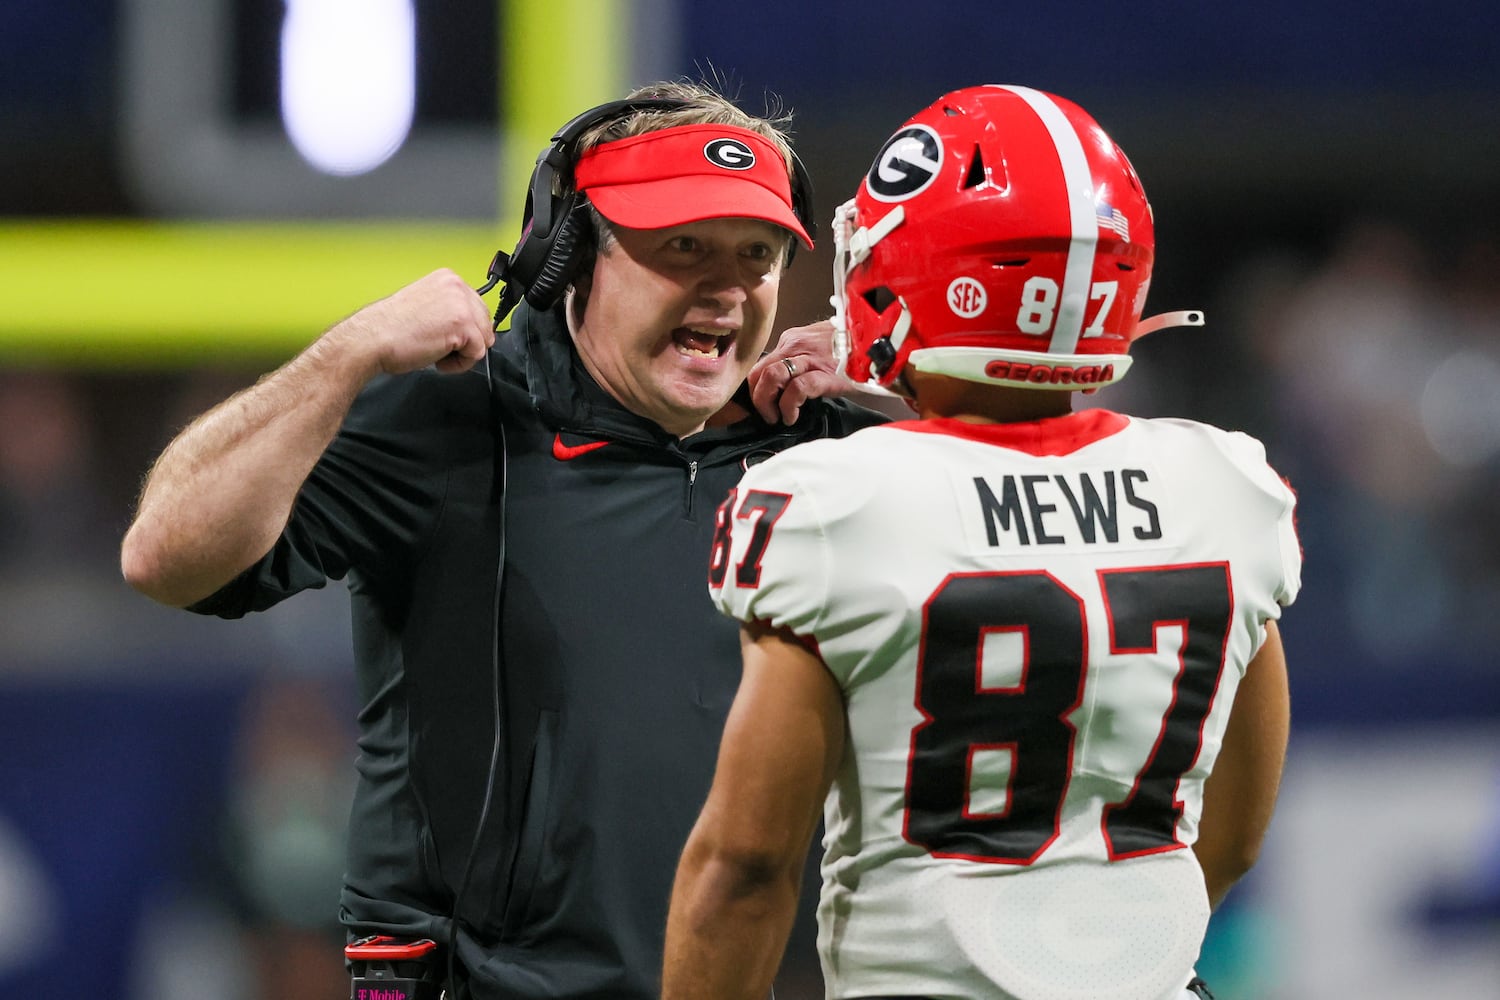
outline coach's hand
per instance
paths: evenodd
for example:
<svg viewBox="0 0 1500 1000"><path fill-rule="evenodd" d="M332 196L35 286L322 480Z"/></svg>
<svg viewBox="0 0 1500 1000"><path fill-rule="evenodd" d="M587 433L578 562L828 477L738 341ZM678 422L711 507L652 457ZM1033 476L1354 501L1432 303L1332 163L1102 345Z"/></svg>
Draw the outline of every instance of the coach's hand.
<svg viewBox="0 0 1500 1000"><path fill-rule="evenodd" d="M796 421L802 405L812 398L845 396L855 390L855 386L837 371L833 348L833 326L831 321L822 321L807 326L789 329L783 333L773 349L753 366L748 375L752 401L758 413L768 422L792 424Z"/></svg>
<svg viewBox="0 0 1500 1000"><path fill-rule="evenodd" d="M399 374L434 365L443 372L466 371L484 357L495 338L488 310L480 295L456 272L445 268L433 272L390 295L359 310L328 333L343 342L343 347L366 359L372 371Z"/></svg>

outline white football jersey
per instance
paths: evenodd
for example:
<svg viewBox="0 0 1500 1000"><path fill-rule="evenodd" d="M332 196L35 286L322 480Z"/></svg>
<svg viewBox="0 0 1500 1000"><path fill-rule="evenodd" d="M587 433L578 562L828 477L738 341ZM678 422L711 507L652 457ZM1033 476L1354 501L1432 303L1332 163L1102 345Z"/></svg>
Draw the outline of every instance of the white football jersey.
<svg viewBox="0 0 1500 1000"><path fill-rule="evenodd" d="M1242 674L1264 639L1264 624L1297 596L1302 559L1292 520L1294 498L1253 438L1187 420L1131 418L1091 409L1060 419L1013 425L973 425L951 420L896 423L797 447L751 468L721 509L709 580L718 607L733 617L787 627L813 644L845 692L849 742L827 804L818 942L830 998L882 995L1043 1000L1182 997L1210 914L1194 852L1205 779L1214 763Z"/></svg>

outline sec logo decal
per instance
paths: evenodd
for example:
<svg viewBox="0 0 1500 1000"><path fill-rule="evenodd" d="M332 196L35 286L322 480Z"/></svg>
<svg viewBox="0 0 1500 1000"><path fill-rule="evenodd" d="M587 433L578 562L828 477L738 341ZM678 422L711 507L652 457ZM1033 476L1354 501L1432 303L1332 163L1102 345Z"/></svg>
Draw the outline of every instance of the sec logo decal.
<svg viewBox="0 0 1500 1000"><path fill-rule="evenodd" d="M974 318L983 312L987 304L987 294L982 284L973 278L964 276L954 279L948 287L946 295L947 301L952 312L961 318Z"/></svg>

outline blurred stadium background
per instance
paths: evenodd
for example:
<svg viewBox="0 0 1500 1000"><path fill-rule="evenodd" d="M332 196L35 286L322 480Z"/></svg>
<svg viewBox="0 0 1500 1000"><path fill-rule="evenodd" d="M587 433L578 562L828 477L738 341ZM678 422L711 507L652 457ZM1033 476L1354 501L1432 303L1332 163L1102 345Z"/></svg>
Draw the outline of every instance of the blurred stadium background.
<svg viewBox="0 0 1500 1000"><path fill-rule="evenodd" d="M1158 268L1149 311L1204 307L1209 326L1145 340L1132 378L1097 402L1138 413L1194 416L1257 434L1300 494L1306 585L1283 627L1293 673L1294 733L1285 791L1263 862L1216 917L1201 966L1222 999L1500 997L1500 281L1500 38L1480 0L1264 2L1252 5L759 0L5 0L0 5L0 705L5 751L0 790L0 994L33 1000L344 997L333 918L352 745L347 609L337 587L242 624L207 622L155 607L120 584L114 558L138 481L154 454L189 417L287 357L337 318L440 265L480 280L493 249L514 244L522 183L550 130L577 111L651 78L716 75L753 111L774 94L790 110L827 219L897 122L947 90L980 82L1022 82L1078 99L1111 131L1140 169L1158 216ZM828 241L791 272L782 317L787 326L826 314ZM351 81L389 101L356 135L317 118ZM777 996L820 997L808 922L799 923Z"/></svg>

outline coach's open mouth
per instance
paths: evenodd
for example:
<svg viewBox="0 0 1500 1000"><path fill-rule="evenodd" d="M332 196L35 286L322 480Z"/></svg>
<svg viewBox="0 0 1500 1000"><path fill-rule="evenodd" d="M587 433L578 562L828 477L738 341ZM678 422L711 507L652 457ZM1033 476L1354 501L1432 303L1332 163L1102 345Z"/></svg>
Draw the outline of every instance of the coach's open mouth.
<svg viewBox="0 0 1500 1000"><path fill-rule="evenodd" d="M680 353L690 356L708 358L721 357L729 351L735 339L737 331L726 331L697 326L685 326L673 329L672 338Z"/></svg>

